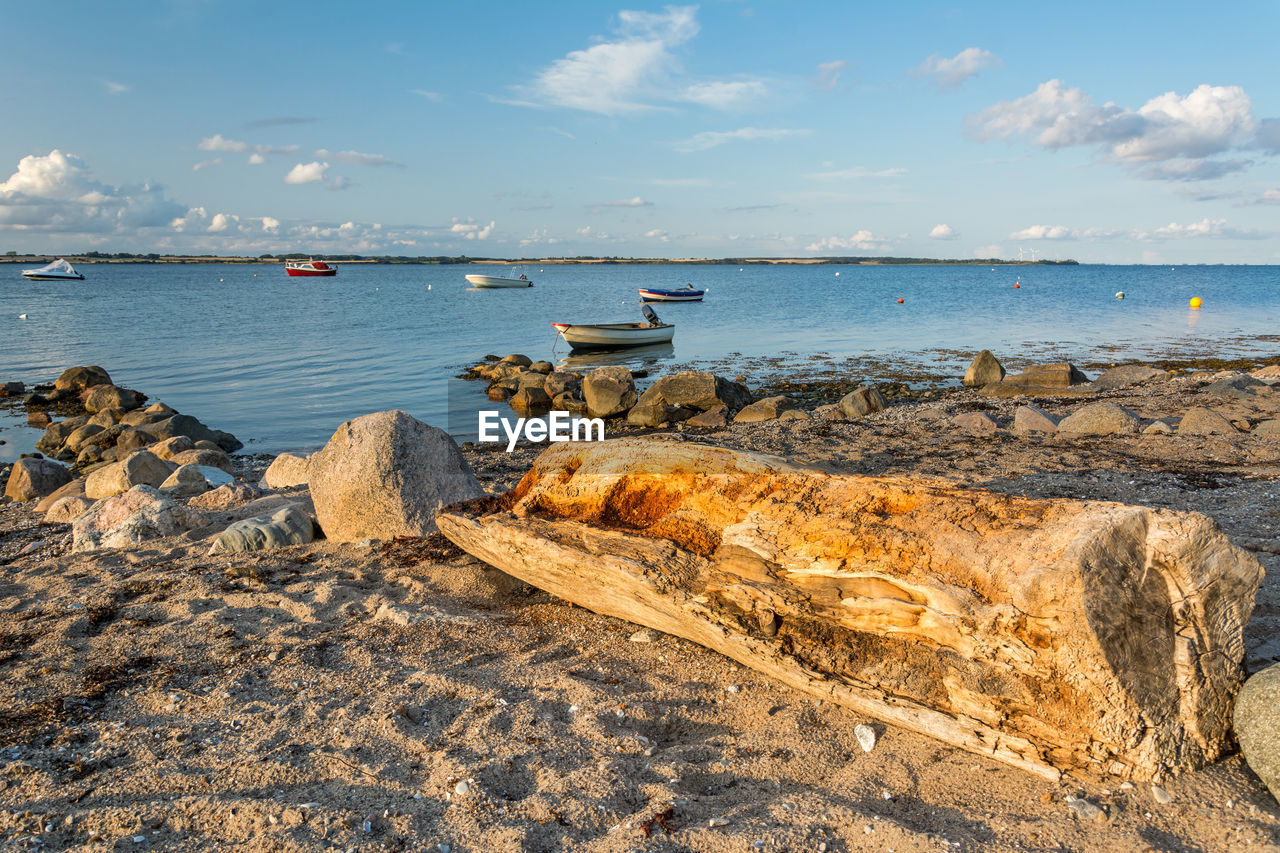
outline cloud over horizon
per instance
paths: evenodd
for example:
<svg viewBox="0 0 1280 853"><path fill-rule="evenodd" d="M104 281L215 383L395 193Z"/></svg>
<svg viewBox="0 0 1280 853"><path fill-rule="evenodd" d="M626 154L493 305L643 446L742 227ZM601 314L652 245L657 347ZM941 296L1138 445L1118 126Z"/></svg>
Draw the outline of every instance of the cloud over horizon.
<svg viewBox="0 0 1280 853"><path fill-rule="evenodd" d="M1185 96L1170 91L1151 99L1135 111L1109 102L1100 106L1083 90L1066 86L1054 78L1039 85L1034 92L1015 100L1001 102L967 117L968 131L979 140L1026 138L1039 147L1054 150L1078 146L1095 148L1105 161L1122 164L1140 177L1165 180L1211 180L1249 167L1250 161L1239 159L1212 159L1233 151L1260 150L1269 153L1269 137L1259 131L1270 128L1271 118L1258 123L1252 117L1252 103L1242 87L1201 85Z"/></svg>
<svg viewBox="0 0 1280 853"><path fill-rule="evenodd" d="M1001 65L1002 61L992 52L975 47L969 47L959 52L955 57L946 58L934 53L911 72L914 77L931 78L939 90L954 89L986 68Z"/></svg>

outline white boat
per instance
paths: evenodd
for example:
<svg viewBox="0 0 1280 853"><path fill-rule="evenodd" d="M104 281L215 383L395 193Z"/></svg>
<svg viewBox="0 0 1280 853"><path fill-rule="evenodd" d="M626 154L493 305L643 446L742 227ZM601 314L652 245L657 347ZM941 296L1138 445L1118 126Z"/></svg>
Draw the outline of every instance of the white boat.
<svg viewBox="0 0 1280 853"><path fill-rule="evenodd" d="M74 269L69 262L64 259L59 259L41 268L22 271L22 275L30 280L83 280L85 277Z"/></svg>
<svg viewBox="0 0 1280 853"><path fill-rule="evenodd" d="M530 287L534 284L524 273L520 273L518 277L512 278L474 274L468 274L464 277L474 288L519 288Z"/></svg>
<svg viewBox="0 0 1280 853"><path fill-rule="evenodd" d="M646 305L642 305L642 311L649 322L644 323L588 324L551 323L554 328L573 350L612 349L644 346L672 342L675 325L662 323L654 312Z"/></svg>

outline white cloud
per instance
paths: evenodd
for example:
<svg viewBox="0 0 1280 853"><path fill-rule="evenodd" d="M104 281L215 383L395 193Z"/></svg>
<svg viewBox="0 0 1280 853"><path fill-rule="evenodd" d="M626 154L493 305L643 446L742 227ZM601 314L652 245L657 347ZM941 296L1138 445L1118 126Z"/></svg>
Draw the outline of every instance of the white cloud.
<svg viewBox="0 0 1280 853"><path fill-rule="evenodd" d="M1002 248L998 245L993 244L976 247L973 251L974 258L993 259L997 259L1003 257L1004 253Z"/></svg>
<svg viewBox="0 0 1280 853"><path fill-rule="evenodd" d="M212 219L206 230L212 233L220 233L235 229L238 224L239 216L217 213Z"/></svg>
<svg viewBox="0 0 1280 853"><path fill-rule="evenodd" d="M652 239L656 239L661 242L665 243L669 242L670 238L667 231L659 229L654 229L649 231L645 232L644 237Z"/></svg>
<svg viewBox="0 0 1280 853"><path fill-rule="evenodd" d="M267 233L278 233L280 226L280 221L273 217L265 216L261 218L262 230Z"/></svg>
<svg viewBox="0 0 1280 853"><path fill-rule="evenodd" d="M128 233L135 229L166 226L183 212L183 207L165 198L163 187L151 184L118 187L93 180L85 163L78 157L55 149L47 155L29 155L21 159L16 172L0 184L0 230L22 230L74 234Z"/></svg>
<svg viewBox="0 0 1280 853"><path fill-rule="evenodd" d="M450 232L469 240L483 240L488 238L492 233L496 224L493 220L486 226L481 226L473 222L464 223L455 221L450 228Z"/></svg>
<svg viewBox="0 0 1280 853"><path fill-rule="evenodd" d="M950 225L943 223L935 226L929 233L929 238L940 240L949 240L956 239L958 235Z"/></svg>
<svg viewBox="0 0 1280 853"><path fill-rule="evenodd" d="M1151 232L1133 232L1133 238L1141 240L1192 239L1202 238L1213 239L1265 239L1271 235L1262 232L1246 229L1239 229L1228 226L1226 219L1213 219L1205 218L1200 221L1183 225L1174 221Z"/></svg>
<svg viewBox="0 0 1280 853"><path fill-rule="evenodd" d="M867 230L863 229L846 238L835 236L822 239L807 246L805 251L816 252L823 251L856 249L862 251L885 251L889 248L889 244L881 238L877 237Z"/></svg>
<svg viewBox="0 0 1280 853"><path fill-rule="evenodd" d="M1015 240L1068 240L1077 239L1079 235L1076 230L1060 225L1053 226L1041 225L1034 225L1010 234L1010 239Z"/></svg>
<svg viewBox="0 0 1280 853"><path fill-rule="evenodd" d="M750 81L716 82L699 83L688 86L682 95L681 100L704 105L717 109L731 109L749 101L759 99L766 94L765 84L757 80Z"/></svg>
<svg viewBox="0 0 1280 853"><path fill-rule="evenodd" d="M767 85L758 79L686 82L679 81L680 64L672 51L692 39L699 31L695 6L667 6L661 14L626 10L619 13L614 35L582 50L572 51L540 72L528 86L518 87L521 99L498 101L519 106L557 106L608 115L627 115L656 109L665 104L691 103L715 109L734 109L767 94Z"/></svg>
<svg viewBox="0 0 1280 853"><path fill-rule="evenodd" d="M869 170L862 167L855 167L848 169L814 173L807 176L814 179L848 179L897 177L907 174L907 170L903 168L892 168L875 171Z"/></svg>
<svg viewBox="0 0 1280 853"><path fill-rule="evenodd" d="M199 162L194 165L192 170L197 171L214 166L220 165L222 162L222 158L214 158L209 160Z"/></svg>
<svg viewBox="0 0 1280 853"><path fill-rule="evenodd" d="M206 219L207 215L205 208L201 207L195 207L187 210L183 216L175 217L169 224L174 231L180 232L184 232L188 227Z"/></svg>
<svg viewBox="0 0 1280 853"><path fill-rule="evenodd" d="M804 136L813 132L808 129L763 129L751 127L745 127L733 131L719 132L709 131L699 133L688 139L675 143L676 151L691 152L705 150L734 141L746 141L762 139L775 140L797 136Z"/></svg>
<svg viewBox="0 0 1280 853"><path fill-rule="evenodd" d="M706 187L711 185L711 181L706 178L654 178L650 180L653 185L667 187Z"/></svg>
<svg viewBox="0 0 1280 853"><path fill-rule="evenodd" d="M131 87L121 83L107 80L103 80L102 83L109 95L118 95L125 94L131 91Z"/></svg>
<svg viewBox="0 0 1280 853"><path fill-rule="evenodd" d="M1257 122L1251 117L1252 103L1242 87L1201 85L1184 97L1172 91L1153 98L1136 110L1108 103L1098 107L1089 94L1054 79L1041 84L1034 92L1016 100L998 103L967 118L970 131L980 139L1027 137L1037 146L1053 150L1075 146L1095 146L1105 159L1127 165L1142 177L1171 180L1200 180L1216 178L1248 168L1249 161L1237 159L1208 159L1231 151L1262 147L1260 130L1269 120Z"/></svg>
<svg viewBox="0 0 1280 853"><path fill-rule="evenodd" d="M434 103L438 103L443 101L443 96L438 92L420 89L411 89L409 93L414 94Z"/></svg>
<svg viewBox="0 0 1280 853"><path fill-rule="evenodd" d="M564 58L555 61L537 76L530 88L535 99L553 105L612 115L637 112L651 108L646 102L661 87L675 61L669 50L691 39L699 30L695 19L696 7L669 7L661 14L632 11L620 11L616 40L601 42L583 50L572 51Z"/></svg>
<svg viewBox="0 0 1280 853"><path fill-rule="evenodd" d="M1001 64L1001 60L992 52L975 47L970 47L963 50L954 57L946 58L934 53L911 72L918 77L932 77L939 89L948 89L956 87L985 68Z"/></svg>
<svg viewBox="0 0 1280 853"><path fill-rule="evenodd" d="M1280 204L1280 189L1270 189L1263 193L1259 200L1260 203L1273 204Z"/></svg>
<svg viewBox="0 0 1280 853"><path fill-rule="evenodd" d="M815 84L819 90L828 91L835 89L838 84L841 73L847 66L847 62L842 59L818 64L817 68L818 72Z"/></svg>
<svg viewBox="0 0 1280 853"><path fill-rule="evenodd" d="M399 165L394 161L382 155L374 154L368 154L350 150L346 151L332 152L325 149L318 149L313 156L323 159L334 160L340 162L357 165L378 166L390 166Z"/></svg>
<svg viewBox="0 0 1280 853"><path fill-rule="evenodd" d="M636 196L631 198L600 203L596 205L591 205L594 207L610 207L631 208L652 206L652 202L647 201L640 197Z"/></svg>
<svg viewBox="0 0 1280 853"><path fill-rule="evenodd" d="M219 134L202 139L197 146L197 150L214 152L251 153L249 160L250 164L259 164L265 161L265 156L275 154L289 154L298 151L298 145L282 146L252 145L243 141L226 138Z"/></svg>
<svg viewBox="0 0 1280 853"><path fill-rule="evenodd" d="M302 184L320 182L324 180L330 163L314 161L306 164L300 163L294 166L284 178L284 182L288 184Z"/></svg>

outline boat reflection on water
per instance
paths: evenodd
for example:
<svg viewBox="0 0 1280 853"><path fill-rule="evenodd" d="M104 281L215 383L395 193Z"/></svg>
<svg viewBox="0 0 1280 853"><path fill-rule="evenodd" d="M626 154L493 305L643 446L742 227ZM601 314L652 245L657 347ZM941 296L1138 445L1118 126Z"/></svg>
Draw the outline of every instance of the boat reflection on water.
<svg viewBox="0 0 1280 853"><path fill-rule="evenodd" d="M649 368L661 366L665 362L674 361L675 351L673 344L665 343L639 347L631 347L615 350L593 350L573 353L560 358L556 365L556 370L567 370L584 374L601 366L622 365L631 368Z"/></svg>

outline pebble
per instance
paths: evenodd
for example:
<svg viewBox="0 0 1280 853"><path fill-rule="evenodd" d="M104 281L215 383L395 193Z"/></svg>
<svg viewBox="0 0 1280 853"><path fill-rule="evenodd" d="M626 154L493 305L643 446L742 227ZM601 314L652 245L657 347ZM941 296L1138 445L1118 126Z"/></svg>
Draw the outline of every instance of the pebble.
<svg viewBox="0 0 1280 853"><path fill-rule="evenodd" d="M1073 813L1082 820L1106 820L1106 814L1103 809L1085 799L1072 796L1065 797L1065 802L1069 809Z"/></svg>
<svg viewBox="0 0 1280 853"><path fill-rule="evenodd" d="M876 745L877 737L875 730L870 726L866 724L858 724L853 731L864 752L871 752Z"/></svg>
<svg viewBox="0 0 1280 853"><path fill-rule="evenodd" d="M1120 783L1119 789L1124 792L1135 790L1136 786L1132 782L1127 781Z"/></svg>
<svg viewBox="0 0 1280 853"><path fill-rule="evenodd" d="M708 827L721 827L729 825L730 823L729 819L719 818L712 818L708 820Z"/></svg>
<svg viewBox="0 0 1280 853"><path fill-rule="evenodd" d="M133 843L138 844L145 844L147 841L147 837L139 835L132 838Z"/></svg>
<svg viewBox="0 0 1280 853"><path fill-rule="evenodd" d="M654 642L657 638L657 633L650 629L646 628L637 631L629 637L630 642L643 643L649 643Z"/></svg>
<svg viewBox="0 0 1280 853"><path fill-rule="evenodd" d="M457 783L454 788L455 794L462 795L468 794L471 788L470 783L464 780Z"/></svg>
<svg viewBox="0 0 1280 853"><path fill-rule="evenodd" d="M1172 802L1172 796L1162 787L1158 785L1152 784L1151 789L1152 796L1155 801L1161 804L1168 804Z"/></svg>
<svg viewBox="0 0 1280 853"><path fill-rule="evenodd" d="M741 689L740 685L734 684L730 684L725 688L726 692L731 694L735 694L740 693Z"/></svg>
<svg viewBox="0 0 1280 853"><path fill-rule="evenodd" d="M451 845L445 843L441 843L437 845L437 850L441 853L451 853Z"/></svg>

